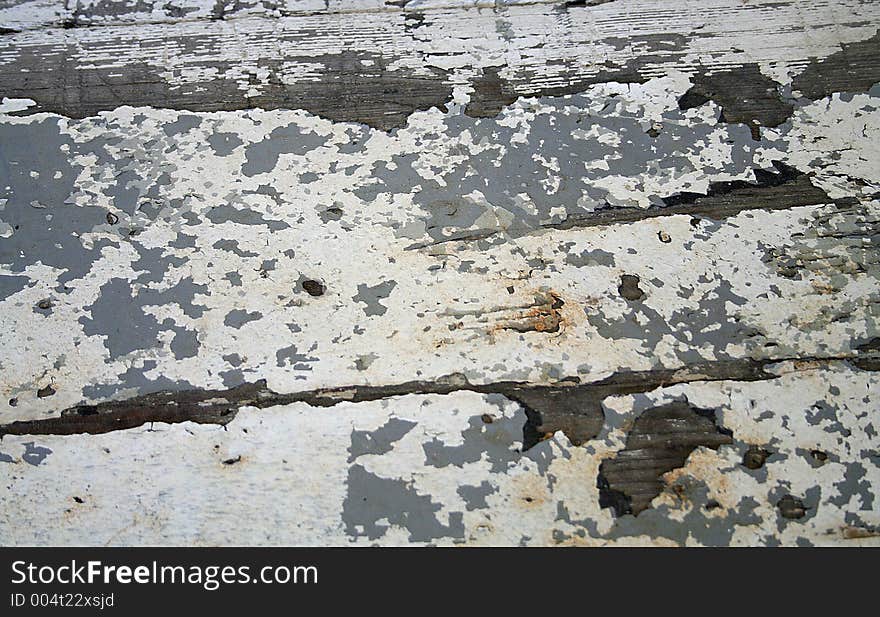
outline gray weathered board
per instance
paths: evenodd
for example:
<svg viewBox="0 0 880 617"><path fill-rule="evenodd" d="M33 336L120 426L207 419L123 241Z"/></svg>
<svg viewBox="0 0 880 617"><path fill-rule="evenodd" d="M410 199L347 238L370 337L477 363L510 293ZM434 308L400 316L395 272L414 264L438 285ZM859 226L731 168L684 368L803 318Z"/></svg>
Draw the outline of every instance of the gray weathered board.
<svg viewBox="0 0 880 617"><path fill-rule="evenodd" d="M739 545L880 544L880 377L880 2L759 0L530 2L420 1L0 0L0 544L620 544Z"/></svg>

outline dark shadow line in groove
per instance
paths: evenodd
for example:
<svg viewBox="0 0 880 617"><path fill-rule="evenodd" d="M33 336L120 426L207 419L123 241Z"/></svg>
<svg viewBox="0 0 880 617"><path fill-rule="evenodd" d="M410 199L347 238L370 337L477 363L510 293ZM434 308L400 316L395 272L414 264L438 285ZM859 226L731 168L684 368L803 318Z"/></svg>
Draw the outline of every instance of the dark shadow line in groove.
<svg viewBox="0 0 880 617"><path fill-rule="evenodd" d="M133 428L150 423L177 423L189 421L197 423L225 425L235 417L239 408L246 406L261 408L300 402L316 407L329 407L342 402L366 402L406 395L448 394L460 391L500 394L522 405L527 417L523 430L523 449L527 450L547 436L561 430L576 447L598 436L604 425L603 400L609 396L639 393L679 383L707 381L751 381L775 379L778 375L765 371L767 365L795 361L809 364L848 361L855 367L877 368L880 351L864 344L854 355L831 357L777 358L761 360L748 359L697 363L676 369L619 372L599 381L582 384L576 376L551 384L536 384L508 381L485 384L471 384L463 375L457 374L442 377L434 381L413 381L385 386L350 386L290 393L277 393L268 389L265 379L224 390L204 390L162 391L126 399L79 405L63 410L59 417L13 422L0 426L0 439L6 435L47 435L98 434Z"/></svg>
<svg viewBox="0 0 880 617"><path fill-rule="evenodd" d="M717 221L732 217L749 210L776 211L805 206L825 205L850 206L858 202L856 198L833 199L824 191L811 183L809 174L800 171L780 161L772 161L774 171L753 168L756 182L738 181L711 182L705 194L685 192L662 198L663 204L640 208L608 206L591 212L571 214L564 220L554 223L542 224L531 232L547 229L567 230L572 229L631 223L653 218L680 215L709 218ZM436 241L417 243L407 246L405 250L418 250L450 242L482 240L503 233L503 230L491 230L481 229L461 231Z"/></svg>

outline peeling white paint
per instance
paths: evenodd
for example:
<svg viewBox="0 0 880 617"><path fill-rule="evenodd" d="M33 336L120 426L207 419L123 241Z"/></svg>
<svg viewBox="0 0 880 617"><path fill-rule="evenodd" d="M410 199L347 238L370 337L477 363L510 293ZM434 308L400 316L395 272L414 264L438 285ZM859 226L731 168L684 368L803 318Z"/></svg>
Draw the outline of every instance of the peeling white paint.
<svg viewBox="0 0 880 617"><path fill-rule="evenodd" d="M83 119L28 112L36 100L3 97L0 113L0 425L57 417L67 407L165 390L228 388L264 379L275 393L465 377L471 384L597 382L620 373L683 368L689 382L605 398L602 434L576 448L561 431L521 453L526 409L497 393L415 394L317 409L304 403L242 409L228 426L161 423L98 435L7 435L0 441L1 535L8 544L805 544L878 544L878 379L859 355L880 337L878 87L807 101L791 85L806 65L874 35L872 4L715 1L670 12L665 2L616 2L570 11L540 3L485 8L481 3L410 2L403 11L365 0L349 7L333 2L239 3L224 20L209 21L215 3L187 1L174 6L195 10L171 19L168 6L102 15L80 2L87 28L43 29L68 17L50 2L26 2L0 11L0 22L25 31L4 35L0 73L29 58L68 54L70 66L110 68L114 80L143 65L182 97L228 79L249 98L263 96L279 83L302 86L321 78L326 55L349 50L360 66L434 80L442 67L450 98L388 132L299 110L184 111L122 105ZM734 443L693 451L682 468L671 471L649 511L617 518L599 502L599 466L620 453L639 413L681 399L715 413ZM714 68L755 62L794 110L789 121L758 131L726 121L717 101L680 110L695 69L709 57ZM467 116L488 66L519 94L533 94L621 70L640 58L645 83L583 84L575 95L519 98L490 119ZM750 382L694 376L695 367L767 360L777 378ZM705 212L666 210L688 192L719 200ZM783 208L759 191L776 187L768 175L807 201ZM800 520L781 517L779 502L786 494L803 502L807 513ZM764 467L749 471L741 463L750 444L771 452ZM723 212L723 199L740 200L741 209ZM590 223L612 211L622 218Z"/></svg>
<svg viewBox="0 0 880 617"><path fill-rule="evenodd" d="M573 447L561 433L520 455L516 433L525 418L517 403L466 392L445 396L407 396L369 403L342 403L325 410L301 404L264 409L244 408L227 428L198 424L157 425L102 435L5 437L0 450L13 461L3 464L10 492L0 517L0 529L9 544L408 544L426 529L437 529L438 537L421 540L436 544L556 544L663 543L752 545L765 543L878 544L877 536L858 538L858 531L880 526L876 505L864 499L880 481L876 463L878 432L869 430L872 405L865 400L879 395L877 378L842 367L792 371L781 366L779 379L750 383L726 382L683 384L632 397L614 397L606 404L616 427L587 447ZM645 407L684 397L695 405L720 409L724 426L732 430L737 443L716 450L696 449L684 467L666 475L667 489L654 501L654 509L615 521L609 510L600 508L595 480L600 462L622 447L627 424ZM363 494L351 469L358 467L377 479L396 482L413 501L380 494L363 495L379 502L365 506L346 502ZM774 503L782 493L806 495L815 487L822 487L806 520L786 520L778 515ZM356 431L380 436L395 421L404 425L400 436L371 454L358 451ZM768 444L773 453L763 470L751 471L741 465L742 452L749 443ZM834 417L812 424L807 420L818 401L834 399ZM845 480L850 465L862 467L861 485ZM810 463L809 450L821 450L829 459L817 467ZM488 442L509 450L509 456L482 452ZM486 498L463 498L471 493L461 487L484 487ZM707 517L704 529L687 523L688 517ZM44 458L24 458L26 442ZM432 445L450 449L448 455L430 456ZM386 522L369 507L388 509ZM429 503L427 515L412 501ZM485 413L495 418L491 425L480 418ZM708 499L721 505L707 512ZM863 456L873 450L874 464Z"/></svg>

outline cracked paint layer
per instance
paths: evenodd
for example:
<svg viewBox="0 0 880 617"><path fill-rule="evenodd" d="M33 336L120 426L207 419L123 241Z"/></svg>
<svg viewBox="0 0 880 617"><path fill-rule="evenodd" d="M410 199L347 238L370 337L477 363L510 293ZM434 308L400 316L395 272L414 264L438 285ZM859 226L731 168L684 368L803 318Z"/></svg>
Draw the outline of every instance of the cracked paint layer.
<svg viewBox="0 0 880 617"><path fill-rule="evenodd" d="M720 545L876 543L880 522L873 499L878 481L878 437L873 416L879 384L875 375L838 363L822 368L785 363L774 366L775 378L756 382L693 382L604 399L607 418L603 432L585 446L573 446L561 432L522 452L523 408L507 398L462 391L446 395L409 395L319 409L302 402L259 410L246 406L225 428L201 424L162 424L99 435L6 436L2 442L3 466L9 486L0 527L12 544L71 543L86 538L97 544L374 544L569 544L586 545L655 543ZM601 466L627 448L627 435L648 410L682 403L711 411L730 436L712 447L696 445L681 467L664 474L652 506L635 517L603 508L596 482ZM743 466L743 453L757 444L771 453L758 470ZM118 500L120 480L127 484L128 499ZM236 525L208 525L219 518ZM797 515L795 500L802 503L803 515Z"/></svg>
<svg viewBox="0 0 880 617"><path fill-rule="evenodd" d="M141 7L112 8L120 3L78 3L72 14L57 15L64 7L58 4L41 19L26 2L0 12L9 25L0 59L0 91L10 98L33 98L36 109L80 118L128 104L208 111L255 108L302 108L331 119L363 122L385 130L403 126L411 111L443 105L455 91L475 92L472 112L483 116L522 96L555 96L583 91L591 85L611 81L637 83L677 70L689 73L708 62L710 69L740 71L748 67L764 79L786 84L799 75L798 92L812 99L865 87L877 70L872 58L876 55L877 4L863 0L800 2L711 0L694 9L671 11L663 0L623 0L586 7L567 6L565 2L448 2L408 3L404 10L362 10L384 6L321 6L267 2L195 2L183 4L143 2ZM31 12L42 29L15 22L15 13ZM854 61L859 69L849 74L839 68ZM183 13L169 19L162 13L177 8ZM61 23L63 30L44 26Z"/></svg>
<svg viewBox="0 0 880 617"><path fill-rule="evenodd" d="M323 2L78 2L75 9L43 0L0 6L0 474L5 488L0 534L10 544L610 544L741 545L876 544L880 528L874 494L878 481L877 376L880 331L877 38L873 3L709 2L711 10L673 14L658 2L641 3L631 20L618 17L635 3ZM345 33L343 47L326 45L328 12Z"/></svg>
<svg viewBox="0 0 880 617"><path fill-rule="evenodd" d="M19 353L2 358L2 387L19 405L0 405L2 422L33 418L70 406L170 389L221 389L264 378L275 393L348 384L386 384L460 373L472 382L601 379L620 369L647 370L738 358L837 357L877 336L877 208L868 160L876 160L871 92L807 105L757 143L746 126L721 122L714 102L682 111L677 100L690 86L684 76L635 85L603 84L582 95L517 101L494 119L471 119L456 108L416 113L396 135L295 112L188 113L128 107L80 121L49 115L7 116L0 126L5 176L0 219L11 231L0 240L4 286L2 343ZM805 154L804 141L837 138L819 110L866 128L853 134L852 157L827 161ZM218 132L240 142L230 153L200 146ZM624 276L639 278L640 298L620 291ZM627 213L621 222L607 225L608 210ZM659 121L664 139L644 133ZM52 386L52 396L39 398L36 391ZM339 214L327 220L328 203Z"/></svg>

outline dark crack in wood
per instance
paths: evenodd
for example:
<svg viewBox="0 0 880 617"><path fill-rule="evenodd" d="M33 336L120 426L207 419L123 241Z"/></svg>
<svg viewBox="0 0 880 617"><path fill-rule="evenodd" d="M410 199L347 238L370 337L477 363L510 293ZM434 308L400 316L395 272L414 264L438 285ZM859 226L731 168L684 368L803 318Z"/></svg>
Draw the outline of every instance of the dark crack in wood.
<svg viewBox="0 0 880 617"><path fill-rule="evenodd" d="M517 382L499 382L487 384L471 384L463 375L454 374L431 381L414 381L382 386L350 386L290 393L277 393L268 389L265 379L224 390L202 390L162 391L126 399L79 405L63 410L58 417L12 422L0 426L0 438L6 435L69 434L98 434L133 428L154 422L167 423L193 422L225 425L234 418L239 408L247 406L262 408L300 402L316 407L329 407L342 402L359 403L406 395L449 394L460 391L500 394L522 405L528 418L523 430L523 449L527 450L555 431L562 431L574 445L580 445L596 437L604 425L602 402L607 397L645 392L674 384L701 381L751 381L775 379L777 375L766 370L769 365L790 361L812 364L845 361L862 366L875 366L880 360L880 351L866 347L852 356L820 358L780 358L760 360L749 359L695 363L681 368L644 371L622 371L596 382L582 383L574 376L549 385Z"/></svg>
<svg viewBox="0 0 880 617"><path fill-rule="evenodd" d="M721 220L734 216L746 210L774 211L804 206L837 203L821 189L812 184L808 175L780 161L772 161L774 170L754 169L755 182L737 181L711 182L706 194L686 192L676 194L663 199L664 206L655 206L642 210L627 208L606 208L585 216L584 221L577 217L573 217L553 227L562 228L605 225L610 223L631 222L660 216L685 215Z"/></svg>
<svg viewBox="0 0 880 617"><path fill-rule="evenodd" d="M562 221L541 225L540 229L558 229L563 230L631 223L658 217L685 215L720 221L750 210L776 211L811 205L835 204L842 206L852 205L856 199L832 199L821 189L812 184L808 175L780 161L772 161L773 170L754 169L755 182L739 181L711 182L706 194L684 192L663 198L663 204L642 208L608 206L591 212L571 214ZM406 250L417 250L451 242L471 242L485 239L503 233L502 230L461 231L441 240L409 245Z"/></svg>

